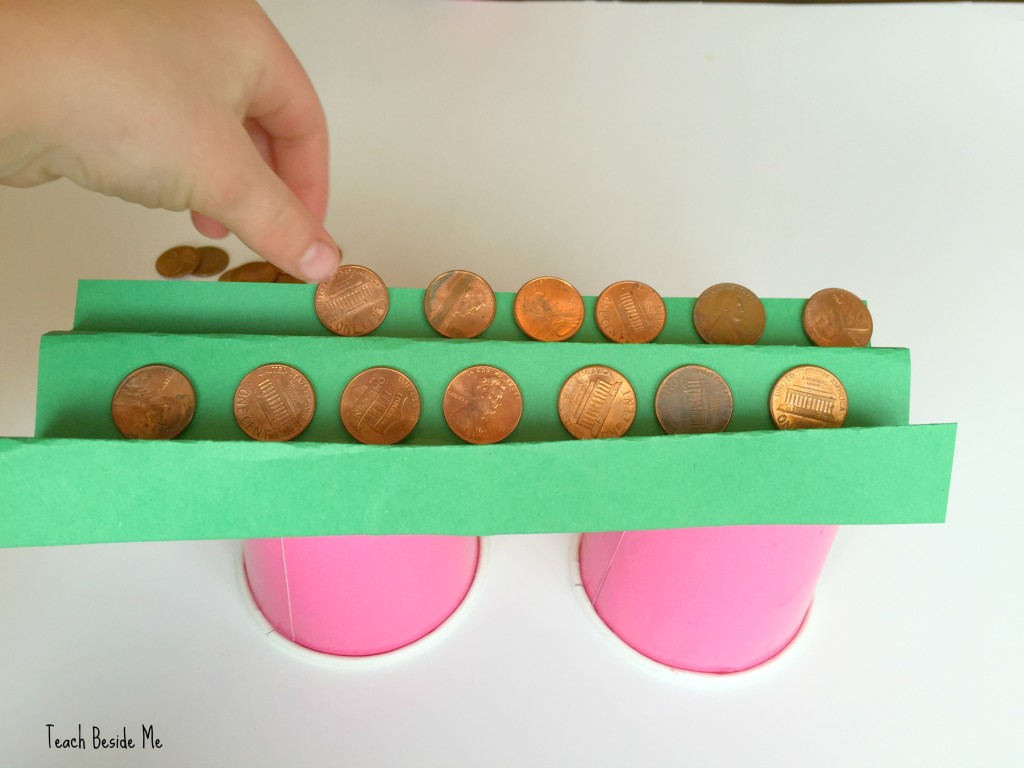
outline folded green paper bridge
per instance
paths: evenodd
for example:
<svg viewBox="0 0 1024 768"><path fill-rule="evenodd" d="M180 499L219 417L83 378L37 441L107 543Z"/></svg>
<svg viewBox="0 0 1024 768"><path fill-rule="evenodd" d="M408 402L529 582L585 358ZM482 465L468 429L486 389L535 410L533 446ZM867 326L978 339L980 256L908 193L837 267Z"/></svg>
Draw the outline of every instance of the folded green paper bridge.
<svg viewBox="0 0 1024 768"><path fill-rule="evenodd" d="M943 522L955 439L955 424L909 426L909 353L900 349L826 349L808 346L799 325L800 300L765 300L769 324L763 342L749 348L699 345L688 316L693 299L668 299L668 327L655 345L617 345L602 340L589 317L580 339L553 345L523 341L510 316L511 294L499 294L499 318L481 340L448 340L435 337L422 318L422 290L392 289L392 310L386 323L370 337L351 339L325 335L313 314L311 286L187 283L85 282L80 285L75 332L46 335L41 346L36 439L0 439L0 547L125 541L412 533L480 535L751 524L865 524ZM290 445L248 442L233 421L230 395L247 370L270 361L292 364L310 377L318 396L318 412L306 433ZM136 367L159 362L181 368L197 388L197 411L192 426L175 442L144 442L121 440L110 419L110 397L121 378ZM391 365L409 374L420 390L424 409L419 425L403 446L366 446L354 443L339 423L338 398L350 376L372 365ZM481 363L499 366L516 378L524 397L524 419L508 442L491 446L464 445L446 428L440 408L445 385L462 368ZM559 424L555 402L561 382L577 368L591 364L614 366L630 379L638 396L638 416L627 438L574 442ZM667 372L690 362L708 365L722 374L734 392L735 414L729 432L711 435L663 436L652 411L655 388ZM822 365L840 376L850 396L848 426L838 430L773 431L767 412L768 391L781 373L798 364Z"/></svg>

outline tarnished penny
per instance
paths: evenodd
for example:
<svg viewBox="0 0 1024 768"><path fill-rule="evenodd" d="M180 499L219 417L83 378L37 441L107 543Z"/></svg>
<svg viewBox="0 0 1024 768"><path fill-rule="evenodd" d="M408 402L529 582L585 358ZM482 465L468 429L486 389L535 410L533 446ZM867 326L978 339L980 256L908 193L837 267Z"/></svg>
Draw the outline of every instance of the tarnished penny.
<svg viewBox="0 0 1024 768"><path fill-rule="evenodd" d="M388 313L389 301L387 288L379 276L369 268L353 265L342 265L330 280L319 283L315 294L314 305L316 313L323 325L336 334L343 336L361 336L370 333L382 323Z"/></svg>
<svg viewBox="0 0 1024 768"><path fill-rule="evenodd" d="M839 379L828 370L815 366L806 365L793 368L781 376L772 389L769 402L772 420L779 429L823 428L834 428L842 426L847 415L848 404L846 391Z"/></svg>
<svg viewBox="0 0 1024 768"><path fill-rule="evenodd" d="M410 379L398 370L385 367L376 367L361 372L350 381L343 392L340 402L340 416L345 428L354 439L367 444L394 444L405 438L417 424L421 411L421 403L418 390Z"/></svg>
<svg viewBox="0 0 1024 768"><path fill-rule="evenodd" d="M482 365L465 369L453 378L446 390L443 401L443 411L446 422L454 433L467 442L475 444L492 444L504 439L518 426L522 413L522 397L516 382L504 371L491 366Z"/></svg>
<svg viewBox="0 0 1024 768"><path fill-rule="evenodd" d="M282 364L269 364L258 367L245 376L237 388L234 396L233 407L235 419L241 429L251 438L262 441L288 441L298 436L309 426L316 408L315 393L308 379L295 368Z"/></svg>
<svg viewBox="0 0 1024 768"><path fill-rule="evenodd" d="M857 296L846 290L835 288L830 288L816 292L805 304L803 315L803 325L807 335L816 346L835 347L865 347L870 341L873 329L872 317L867 307Z"/></svg>
<svg viewBox="0 0 1024 768"><path fill-rule="evenodd" d="M712 369L698 365L687 365L670 372L660 384L655 397L655 410L658 421L667 434L692 434L724 431L730 422L733 411L733 399L731 391L724 379Z"/></svg>
<svg viewBox="0 0 1024 768"><path fill-rule="evenodd" d="M306 284L305 281L294 276L284 272L280 272L275 281L276 283L299 284Z"/></svg>
<svg viewBox="0 0 1024 768"><path fill-rule="evenodd" d="M661 296L652 288L644 283L632 281L621 281L608 286L598 297L595 307L596 322L601 333L611 341L622 343L646 343L655 339L663 329L666 317L666 308Z"/></svg>
<svg viewBox="0 0 1024 768"><path fill-rule="evenodd" d="M177 246L166 251L157 258L156 269L159 274L165 277L180 277L192 274L201 261L201 256L198 249L188 246Z"/></svg>
<svg viewBox="0 0 1024 768"><path fill-rule="evenodd" d="M463 270L453 270L444 273L433 280L426 290L424 297L424 313L431 327L441 335L451 338L473 338L484 332L494 320L496 303L494 293L486 281L474 273Z"/></svg>
<svg viewBox="0 0 1024 768"><path fill-rule="evenodd" d="M514 300L514 319L521 330L532 339L540 341L563 341L573 336L581 327L584 317L584 305L580 293L569 283L556 277L542 277L531 280L521 287Z"/></svg>
<svg viewBox="0 0 1024 768"><path fill-rule="evenodd" d="M179 435L190 423L195 413L196 401L194 388L188 378L177 369L164 365L148 365L132 371L117 387L112 398L111 411L114 423L119 432L127 438L140 439L170 439Z"/></svg>
<svg viewBox="0 0 1024 768"><path fill-rule="evenodd" d="M277 267L265 261L255 261L246 263L225 272L220 276L219 281L228 282L248 282L271 283L276 281L280 273Z"/></svg>
<svg viewBox="0 0 1024 768"><path fill-rule="evenodd" d="M200 255L200 261L191 274L204 277L219 274L227 268L229 261L229 256L223 249L213 246L202 246L197 249Z"/></svg>
<svg viewBox="0 0 1024 768"><path fill-rule="evenodd" d="M710 287L698 297L693 310L694 325L701 338L708 344L743 345L756 343L765 329L766 317L762 302L753 292L742 286L730 283L722 283Z"/></svg>
<svg viewBox="0 0 1024 768"><path fill-rule="evenodd" d="M580 369L564 383L558 398L558 408L560 419L567 430L578 439L617 437L626 433L634 421L636 410L636 396L630 384L617 370L603 366L591 366Z"/></svg>

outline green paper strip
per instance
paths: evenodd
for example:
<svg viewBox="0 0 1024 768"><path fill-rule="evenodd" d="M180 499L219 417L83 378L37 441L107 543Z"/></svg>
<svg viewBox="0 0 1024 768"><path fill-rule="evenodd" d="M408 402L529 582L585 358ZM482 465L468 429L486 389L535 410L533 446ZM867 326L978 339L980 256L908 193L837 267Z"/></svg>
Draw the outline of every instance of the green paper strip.
<svg viewBox="0 0 1024 768"><path fill-rule="evenodd" d="M481 446L378 446L288 443L0 439L0 487L4 487L4 513L0 518L0 547L159 540L226 539L349 534L444 534L466 535L648 529L747 524L817 524L938 523L944 520L956 427L949 425L745 433Z"/></svg>
<svg viewBox="0 0 1024 768"><path fill-rule="evenodd" d="M313 308L314 285L147 281L79 281L74 328L79 331L258 334L306 336L332 336L319 321ZM370 336L433 339L440 337L427 323L423 311L424 289L389 288L390 310L383 324ZM805 299L764 299L767 327L757 345L809 345L801 320ZM666 298L666 327L654 344L704 344L695 331L692 320L695 298ZM496 292L496 319L480 339L525 341L527 337L516 327L512 312L514 293ZM593 312L596 297L583 297L586 313L584 324L572 341L610 344L597 328Z"/></svg>
<svg viewBox="0 0 1024 768"><path fill-rule="evenodd" d="M117 438L110 414L110 399L119 382L131 371L143 365L161 363L177 367L191 379L198 395L195 419L182 437L191 440L228 440L245 438L233 419L232 398L239 381L251 370L266 363L285 363L300 369L312 382L319 403L312 425L298 440L308 442L353 442L340 425L338 405L343 388L359 372L373 366L394 366L408 375L419 389L423 406L420 423L406 441L411 444L459 443L443 421L442 404L445 387L458 372L475 364L498 365L516 380L523 395L523 418L510 440L516 442L568 441L569 437L557 417L557 398L562 384L573 372L587 365L607 365L619 370L632 384L638 399L637 415L630 436L663 435L654 413L654 395L663 377L680 365L696 363L716 369L732 389L735 406L730 432L772 429L767 403L772 385L787 369L800 364L820 365L835 373L846 386L849 402L848 426L907 425L909 418L909 355L907 350L885 348L851 349L804 347L763 347L594 344L425 339L148 334L70 332L45 335L40 352L36 435L42 437Z"/></svg>
<svg viewBox="0 0 1024 768"><path fill-rule="evenodd" d="M0 482L7 504L0 521L0 547L147 540L402 533L477 535L747 524L830 524L940 522L944 519L956 426L908 427L910 358L906 350L810 348L799 324L803 300L765 300L769 329L757 347L719 347L700 344L690 322L693 299L668 299L669 325L657 344L634 346L608 344L593 325L593 298L586 298L589 320L574 341L555 345L524 342L511 317L511 294L498 294L499 317L483 340L440 341L422 318L422 291L392 288L390 317L374 337L346 340L328 334L314 317L310 286L144 282L82 282L76 316L76 329L130 332L50 334L41 343L37 434L61 439L0 440ZM287 361L307 373L317 390L320 405L312 426L298 441L283 445L244 441L231 415L231 395L240 377L258 364ZM150 443L120 440L109 417L112 390L128 371L153 361L177 365L198 388L198 414L182 440ZM350 376L369 365L392 365L410 373L422 392L425 413L406 445L381 447L353 444L337 420L337 398ZM525 398L524 419L510 441L496 446L462 446L444 424L440 408L442 391L454 372L482 362L503 366L519 381ZM615 366L630 378L640 399L631 438L581 442L568 440L553 404L564 377L591 362ZM708 365L723 374L735 393L736 412L728 434L664 437L653 416L653 393L663 374L686 362ZM849 427L840 430L748 431L769 429L767 393L778 374L801 362L822 365L841 377L850 395Z"/></svg>

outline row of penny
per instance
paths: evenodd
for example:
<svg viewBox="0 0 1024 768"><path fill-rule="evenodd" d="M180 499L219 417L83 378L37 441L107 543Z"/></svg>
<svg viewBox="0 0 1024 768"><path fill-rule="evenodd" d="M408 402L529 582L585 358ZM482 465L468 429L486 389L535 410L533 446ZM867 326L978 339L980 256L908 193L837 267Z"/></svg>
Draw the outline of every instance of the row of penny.
<svg viewBox="0 0 1024 768"><path fill-rule="evenodd" d="M373 270L363 266L343 265L332 278L318 285L313 305L323 326L341 336L360 336L372 332L384 321L389 307L387 286ZM450 270L434 279L424 293L424 310L427 321L438 334L451 338L473 338L483 333L493 322L496 310L495 294L485 279L467 270ZM574 336L583 324L586 310L580 293L568 282L556 277L541 277L529 281L518 290L513 305L514 321L527 337L539 341L564 341ZM749 289L731 282L708 287L698 298L693 309L693 322L698 335L709 344L747 345L756 343L766 328L766 314L761 300ZM653 341L664 329L667 314L664 301L657 291L640 281L621 281L608 286L596 300L595 317L598 328L609 340L622 343L645 343ZM864 347L870 342L873 321L864 303L847 290L832 288L817 292L806 302L802 318L808 338L818 346Z"/></svg>
<svg viewBox="0 0 1024 768"><path fill-rule="evenodd" d="M309 379L293 366L269 363L253 370L240 381L233 398L233 414L238 425L252 440L287 441L299 436L312 422L317 400ZM148 365L133 371L117 386L110 405L114 423L124 437L144 439L171 439L182 433L195 416L196 396L192 383L181 371L166 365ZM393 444L401 441L416 427L421 411L420 394L410 377L393 368L377 367L360 372L347 383L340 400L341 423L354 440L368 444ZM468 444L492 444L504 440L516 429L522 415L523 399L517 383L503 370L487 364L461 370L448 384L443 399L443 415L451 431ZM623 436L631 427L637 410L636 393L627 378L613 368L596 365L579 369L563 383L557 401L559 417L566 430L577 439ZM733 413L733 398L729 386L716 371L701 365L685 365L669 373L660 384L654 398L657 419L668 435L725 431ZM836 376L821 367L804 365L788 370L774 385L768 402L772 420L781 429L842 426L848 409L846 391Z"/></svg>

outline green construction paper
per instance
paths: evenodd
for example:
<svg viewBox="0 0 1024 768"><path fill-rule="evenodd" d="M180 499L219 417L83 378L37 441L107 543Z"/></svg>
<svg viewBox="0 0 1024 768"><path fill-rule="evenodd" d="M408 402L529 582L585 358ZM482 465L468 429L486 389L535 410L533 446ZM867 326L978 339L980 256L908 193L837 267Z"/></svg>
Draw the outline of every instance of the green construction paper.
<svg viewBox="0 0 1024 768"><path fill-rule="evenodd" d="M291 284L225 283L194 281L79 281L74 328L79 331L259 334L307 336L333 336L319 321L312 306L316 286ZM389 288L390 311L381 326L370 335L430 339L440 337L427 323L423 310L424 289ZM766 313L766 328L757 345L811 345L802 328L803 299L762 299ZM692 317L695 298L666 298L666 327L653 344L704 344L694 329ZM514 293L496 292L496 319L479 339L523 341L527 339L514 322L512 310ZM597 298L584 296L585 323L571 341L612 344L598 331L593 308Z"/></svg>
<svg viewBox="0 0 1024 768"><path fill-rule="evenodd" d="M0 519L0 547L125 541L320 535L417 533L478 535L746 524L857 524L940 522L944 519L956 425L909 426L909 353L902 349L828 349L809 346L800 323L803 300L765 300L769 327L759 346L725 347L702 344L692 328L692 299L666 299L670 320L658 343L633 346L608 343L593 324L593 297L584 297L589 315L574 340L556 345L525 341L511 317L512 294L498 294L498 319L481 340L441 340L424 321L421 290L392 289L389 317L376 334L360 339L339 338L323 329L312 310L312 286L151 282L82 282L73 333L47 334L41 344L36 440L0 439L0 482L7 505ZM268 362L286 362L307 373L318 395L318 408L311 427L292 444L264 444L247 440L232 419L231 396L245 372ZM142 364L173 364L188 375L197 389L197 416L179 440L164 442L124 441L112 426L109 400L120 379ZM339 424L338 403L343 386L357 371L384 364L404 370L418 386L424 408L419 425L402 446L364 446L353 441ZM522 423L505 444L465 446L446 428L441 411L443 389L459 369L482 363L500 366L517 380L525 398ZM557 418L557 392L569 374L589 363L614 366L629 378L638 396L638 416L627 438L575 442ZM666 437L654 419L653 394L665 374L689 362L707 365L722 374L734 392L735 413L727 434ZM767 409L768 391L780 374L797 364L822 365L844 381L851 406L845 429L774 432Z"/></svg>
<svg viewBox="0 0 1024 768"><path fill-rule="evenodd" d="M564 381L582 366L603 365L615 368L630 381L637 396L637 414L629 436L663 435L654 413L655 390L667 373L684 364L703 364L720 373L733 391L734 413L729 431L771 430L768 400L773 383L787 370L799 364L819 365L833 372L844 383L849 401L848 426L906 425L909 420L909 352L904 349L879 348L755 347L650 344L646 345L518 342L474 340L268 336L95 333L71 332L44 335L40 352L36 434L40 437L119 438L110 415L110 399L120 380L137 367L160 362L178 368L192 381L197 397L196 415L182 438L192 440L232 440L246 437L233 419L232 398L237 385L250 370L267 363L284 363L296 367L310 379L319 401L312 425L297 439L304 442L354 442L340 424L339 403L344 386L358 373L372 366L391 366L404 372L419 389L422 405L421 420L405 442L415 445L437 445L460 442L444 423L442 408L444 390L459 370L484 363L502 368L518 383L523 399L523 418L509 442L570 441L558 417L557 398Z"/></svg>
<svg viewBox="0 0 1024 768"><path fill-rule="evenodd" d="M649 529L749 524L820 524L937 523L944 521L956 426L936 425L689 435L478 446L366 446L355 444L29 439L0 439L0 487L4 487L4 513L0 518L0 547L158 540L225 539L360 534L436 534L471 535Z"/></svg>

